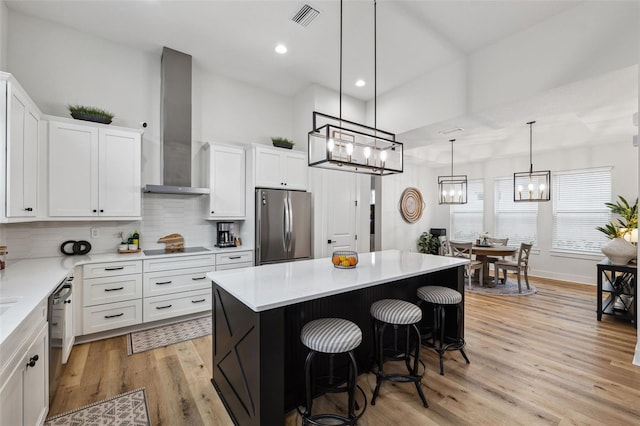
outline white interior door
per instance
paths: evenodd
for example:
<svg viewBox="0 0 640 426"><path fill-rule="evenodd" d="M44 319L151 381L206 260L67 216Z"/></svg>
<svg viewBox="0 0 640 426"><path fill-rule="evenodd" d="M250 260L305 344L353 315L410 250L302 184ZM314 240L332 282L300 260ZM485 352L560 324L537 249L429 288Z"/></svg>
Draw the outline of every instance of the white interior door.
<svg viewBox="0 0 640 426"><path fill-rule="evenodd" d="M356 250L356 238L357 222L356 217L357 185L357 174L348 172L330 171L326 171L324 179L324 186L326 190L325 217L327 221L327 248L325 256L330 256L333 251L338 250Z"/></svg>

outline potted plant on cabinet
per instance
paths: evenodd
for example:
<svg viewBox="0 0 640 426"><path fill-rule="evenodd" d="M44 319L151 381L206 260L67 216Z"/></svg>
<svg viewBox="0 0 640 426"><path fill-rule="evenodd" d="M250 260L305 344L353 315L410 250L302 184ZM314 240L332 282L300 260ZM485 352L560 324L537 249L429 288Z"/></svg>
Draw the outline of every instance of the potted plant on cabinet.
<svg viewBox="0 0 640 426"><path fill-rule="evenodd" d="M612 213L619 216L616 222L612 221L596 229L604 233L610 240L601 249L613 264L625 265L637 256L637 248L633 243L637 242L638 214L638 199L636 198L635 202L632 206L623 196L618 196L618 200L614 203L605 203Z"/></svg>

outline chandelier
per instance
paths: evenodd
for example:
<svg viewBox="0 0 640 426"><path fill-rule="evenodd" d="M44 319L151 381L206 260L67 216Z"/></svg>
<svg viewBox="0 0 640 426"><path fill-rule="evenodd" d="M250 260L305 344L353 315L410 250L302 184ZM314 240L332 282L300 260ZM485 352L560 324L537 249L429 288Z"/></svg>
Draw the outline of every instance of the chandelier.
<svg viewBox="0 0 640 426"><path fill-rule="evenodd" d="M314 111L312 116L313 122L313 129L308 134L308 166L383 176L403 172L403 144L397 141L394 133L381 130L377 128L377 33L376 29L377 15L376 11L377 5L374 0L374 120L373 127L343 119L342 115L343 21L343 4L341 0L340 5L340 74L339 97L339 116L337 117Z"/></svg>
<svg viewBox="0 0 640 426"><path fill-rule="evenodd" d="M531 121L526 124L530 126L530 166L529 171L523 172L514 172L514 202L539 202L550 201L550 196L551 174L550 170L540 171L534 171L532 161L532 127L535 121Z"/></svg>
<svg viewBox="0 0 640 426"><path fill-rule="evenodd" d="M452 139L448 142L451 142L451 174L447 176L438 176L439 204L467 204L467 175L453 175L453 143L456 139Z"/></svg>

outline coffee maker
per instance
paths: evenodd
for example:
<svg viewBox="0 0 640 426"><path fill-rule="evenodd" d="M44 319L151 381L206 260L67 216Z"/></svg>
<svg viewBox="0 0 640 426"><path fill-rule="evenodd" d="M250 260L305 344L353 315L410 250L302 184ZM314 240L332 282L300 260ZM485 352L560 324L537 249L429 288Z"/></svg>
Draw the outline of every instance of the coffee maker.
<svg viewBox="0 0 640 426"><path fill-rule="evenodd" d="M231 247L235 246L234 238L232 232L233 222L217 222L217 247Z"/></svg>

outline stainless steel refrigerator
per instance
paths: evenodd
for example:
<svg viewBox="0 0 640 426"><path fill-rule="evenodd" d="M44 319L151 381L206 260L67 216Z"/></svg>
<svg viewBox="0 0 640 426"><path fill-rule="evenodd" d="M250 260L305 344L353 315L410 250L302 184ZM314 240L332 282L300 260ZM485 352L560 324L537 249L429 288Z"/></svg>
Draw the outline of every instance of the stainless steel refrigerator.
<svg viewBox="0 0 640 426"><path fill-rule="evenodd" d="M307 192L270 189L256 189L256 265L307 259L311 258L311 193Z"/></svg>

